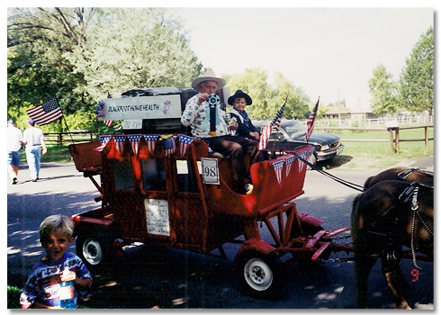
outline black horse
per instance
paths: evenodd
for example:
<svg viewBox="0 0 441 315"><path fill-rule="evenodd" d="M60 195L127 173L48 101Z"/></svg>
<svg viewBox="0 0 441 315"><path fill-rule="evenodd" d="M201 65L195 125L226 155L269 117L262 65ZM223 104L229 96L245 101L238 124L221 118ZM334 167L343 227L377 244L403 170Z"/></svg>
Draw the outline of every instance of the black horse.
<svg viewBox="0 0 441 315"><path fill-rule="evenodd" d="M398 180L410 182L417 182L422 184L429 185L433 186L434 178L433 172L423 170L416 168L412 168L394 167L386 170L374 176L369 177L365 182L364 186L364 190L366 190L374 185L379 182L386 180Z"/></svg>
<svg viewBox="0 0 441 315"><path fill-rule="evenodd" d="M382 272L386 279L388 287L393 296L397 308L403 309L410 308L404 297L405 290L408 286L400 269L399 264L403 246L410 248L412 252L415 265L415 253L419 252L427 256L429 260L433 260L433 218L434 214L433 201L433 188L421 184L394 180L385 180L376 184L364 192L355 197L352 208L351 221L351 231L353 240L355 261L355 277L358 289L357 302L360 308L368 308L368 276L377 259L381 259L382 267Z"/></svg>

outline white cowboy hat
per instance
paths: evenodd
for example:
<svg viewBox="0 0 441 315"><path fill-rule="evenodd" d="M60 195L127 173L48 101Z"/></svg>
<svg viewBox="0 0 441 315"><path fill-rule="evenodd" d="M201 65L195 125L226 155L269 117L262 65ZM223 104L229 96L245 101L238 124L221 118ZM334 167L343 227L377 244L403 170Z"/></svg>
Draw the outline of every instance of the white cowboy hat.
<svg viewBox="0 0 441 315"><path fill-rule="evenodd" d="M207 72L200 77L196 79L192 82L192 85L193 89L197 90L198 92L200 83L204 82L205 81L215 81L217 84L217 90L219 90L223 88L225 86L226 82L224 79L216 77L215 73L211 70L208 70Z"/></svg>

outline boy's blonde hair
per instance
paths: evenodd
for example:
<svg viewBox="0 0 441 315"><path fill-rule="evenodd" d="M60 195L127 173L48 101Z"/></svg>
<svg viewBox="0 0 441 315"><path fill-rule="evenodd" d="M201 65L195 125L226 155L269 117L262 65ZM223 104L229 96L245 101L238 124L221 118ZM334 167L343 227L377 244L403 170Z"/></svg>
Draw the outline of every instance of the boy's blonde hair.
<svg viewBox="0 0 441 315"><path fill-rule="evenodd" d="M39 236L40 234L40 241L43 245L47 242L50 234L59 229L63 231L69 239L73 237L74 227L71 219L66 216L60 215L51 215L44 220L40 225Z"/></svg>

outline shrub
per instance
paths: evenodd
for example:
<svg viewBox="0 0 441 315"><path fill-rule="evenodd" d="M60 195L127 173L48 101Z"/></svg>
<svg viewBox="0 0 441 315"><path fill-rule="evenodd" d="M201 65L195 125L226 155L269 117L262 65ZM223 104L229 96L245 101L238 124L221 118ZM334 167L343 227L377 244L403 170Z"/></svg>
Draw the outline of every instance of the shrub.
<svg viewBox="0 0 441 315"><path fill-rule="evenodd" d="M19 288L11 286L7 286L7 308L10 309L20 309L20 299L21 291Z"/></svg>

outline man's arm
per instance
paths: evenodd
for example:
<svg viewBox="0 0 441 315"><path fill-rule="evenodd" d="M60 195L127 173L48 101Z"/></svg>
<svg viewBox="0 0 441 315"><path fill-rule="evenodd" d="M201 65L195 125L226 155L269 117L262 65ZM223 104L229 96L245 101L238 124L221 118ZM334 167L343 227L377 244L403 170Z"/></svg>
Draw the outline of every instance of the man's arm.
<svg viewBox="0 0 441 315"><path fill-rule="evenodd" d="M188 100L186 106L186 107L182 115L181 120L182 125L186 126L187 127L193 122L197 114L199 109L199 105L197 103L199 99L198 95L196 95Z"/></svg>
<svg viewBox="0 0 441 315"><path fill-rule="evenodd" d="M45 155L47 152L47 150L45 142L43 138L41 140L41 145L43 149L42 151L42 155Z"/></svg>

